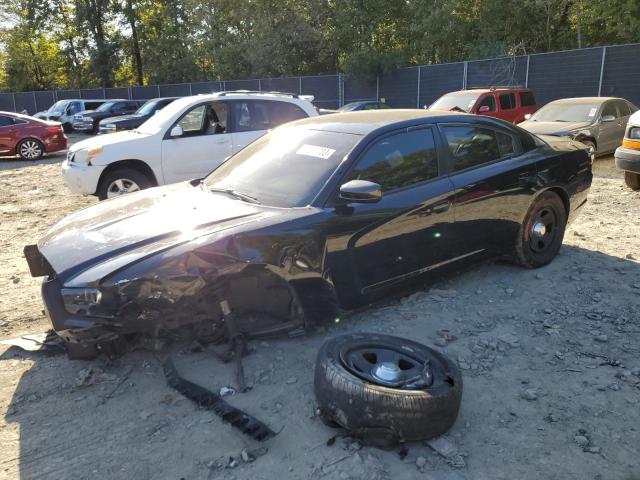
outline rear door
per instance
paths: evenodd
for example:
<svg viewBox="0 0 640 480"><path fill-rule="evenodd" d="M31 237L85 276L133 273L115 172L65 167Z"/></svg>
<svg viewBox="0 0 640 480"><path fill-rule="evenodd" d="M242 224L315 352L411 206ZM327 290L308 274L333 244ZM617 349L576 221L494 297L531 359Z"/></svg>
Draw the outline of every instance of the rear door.
<svg viewBox="0 0 640 480"><path fill-rule="evenodd" d="M232 145L231 134L227 132L228 116L228 110L225 102L206 102L190 108L168 129L162 141L162 166L165 183L170 183L197 178L202 178L223 162L232 153ZM183 132L181 136L175 137L170 136L171 131L175 125L180 126Z"/></svg>
<svg viewBox="0 0 640 480"><path fill-rule="evenodd" d="M451 242L456 256L478 256L503 252L513 247L517 232L531 202L537 177L536 156L530 153L524 153L519 136L510 130L483 124L456 124L439 124L448 149L450 178L455 189L453 234Z"/></svg>
<svg viewBox="0 0 640 480"><path fill-rule="evenodd" d="M616 105L615 101L609 100L602 105L598 127L597 149L599 154L605 153L613 150L619 146L624 135L624 128L627 123L623 123ZM603 121L607 117L614 117L609 121Z"/></svg>
<svg viewBox="0 0 640 480"><path fill-rule="evenodd" d="M440 144L436 127L424 126L419 128L403 129L387 134L373 141L352 167L341 183L356 179L372 181L381 185L383 193L382 200L373 204L351 204L338 210L337 220L349 232L347 243L350 261L336 265L334 271L343 271L342 279L349 276L348 272L355 272L355 282L361 295L420 274L448 259L448 230L452 222L451 205L453 192L451 183L447 176L440 174L439 158Z"/></svg>
<svg viewBox="0 0 640 480"><path fill-rule="evenodd" d="M502 93L498 94L499 113L498 117L502 119L513 123L516 119L517 115L517 111L516 98L515 93L511 92L506 93Z"/></svg>

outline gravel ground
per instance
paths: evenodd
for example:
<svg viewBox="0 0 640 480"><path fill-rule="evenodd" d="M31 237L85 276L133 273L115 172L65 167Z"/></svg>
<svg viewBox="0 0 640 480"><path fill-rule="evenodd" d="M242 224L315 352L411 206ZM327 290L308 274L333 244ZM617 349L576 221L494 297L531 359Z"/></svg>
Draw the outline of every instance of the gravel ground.
<svg viewBox="0 0 640 480"><path fill-rule="evenodd" d="M638 222L640 194L627 190L610 157L596 161L596 175L587 207L567 233L559 257L547 267L532 272L505 263L483 264L458 275L439 279L425 289L348 316L331 328L300 338L254 343L244 365L252 390L229 399L281 433L264 444L256 443L166 387L159 360L165 353L135 352L110 363L103 358L88 362L25 353L0 346L0 478L114 478L131 479L182 478L269 479L278 478L447 479L640 479L640 226ZM315 418L312 379L316 350L331 335L354 331L373 331L405 336L438 347L458 361L465 381L461 412L453 430L433 443L409 445L408 455L402 460L396 451L380 451L343 438L330 447L324 444L335 432ZM35 242L57 220L96 201L67 192L58 171L62 155L34 163L0 160L0 339L47 329L39 296L39 280L30 278L21 253L23 245ZM214 387L233 384L233 367L220 365L208 352L194 353L176 348L178 368L203 385Z"/></svg>

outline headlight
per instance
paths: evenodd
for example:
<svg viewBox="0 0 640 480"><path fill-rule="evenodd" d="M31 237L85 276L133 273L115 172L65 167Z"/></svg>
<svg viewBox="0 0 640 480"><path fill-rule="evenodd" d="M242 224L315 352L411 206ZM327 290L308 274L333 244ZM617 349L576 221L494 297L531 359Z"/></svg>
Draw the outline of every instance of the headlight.
<svg viewBox="0 0 640 480"><path fill-rule="evenodd" d="M88 122L92 122L92 118L90 117L83 117L83 121Z"/></svg>
<svg viewBox="0 0 640 480"><path fill-rule="evenodd" d="M92 159L102 152L102 147L94 147L86 149L88 148L81 149L76 151L72 157L74 162L79 163L85 163L90 166Z"/></svg>
<svg viewBox="0 0 640 480"><path fill-rule="evenodd" d="M70 314L88 314L92 308L98 306L100 303L102 298L102 294L98 289L88 288L63 288L61 291L65 308Z"/></svg>
<svg viewBox="0 0 640 480"><path fill-rule="evenodd" d="M627 137L628 138L634 140L640 140L640 127L631 127L628 132Z"/></svg>

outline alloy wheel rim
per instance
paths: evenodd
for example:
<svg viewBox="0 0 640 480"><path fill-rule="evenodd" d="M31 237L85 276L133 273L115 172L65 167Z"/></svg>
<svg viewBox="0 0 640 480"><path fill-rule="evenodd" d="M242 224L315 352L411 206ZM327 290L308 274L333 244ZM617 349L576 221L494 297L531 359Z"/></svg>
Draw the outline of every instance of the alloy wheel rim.
<svg viewBox="0 0 640 480"><path fill-rule="evenodd" d="M429 359L423 357L415 352L409 353L397 348L385 345L373 344L367 344L344 349L340 353L340 358L344 367L352 374L370 383L381 386L411 390L418 390L426 388L433 384L433 375Z"/></svg>
<svg viewBox="0 0 640 480"><path fill-rule="evenodd" d="M20 147L20 155L24 158L32 159L37 158L41 155L41 149L39 145L34 141L24 141Z"/></svg>
<svg viewBox="0 0 640 480"><path fill-rule="evenodd" d="M531 250L537 253L543 253L554 244L558 229L558 218L554 210L549 207L542 207L537 213L531 223L529 234L529 243Z"/></svg>
<svg viewBox="0 0 640 480"><path fill-rule="evenodd" d="M113 181L107 188L107 198L111 198L119 196L136 191L139 191L140 189L139 185L134 181L130 179L122 178Z"/></svg>

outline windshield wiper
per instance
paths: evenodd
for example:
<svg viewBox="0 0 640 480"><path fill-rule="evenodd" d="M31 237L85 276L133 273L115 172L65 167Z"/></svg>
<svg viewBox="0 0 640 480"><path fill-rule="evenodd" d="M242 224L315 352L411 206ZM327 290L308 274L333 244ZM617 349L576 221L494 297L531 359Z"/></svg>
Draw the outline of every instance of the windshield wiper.
<svg viewBox="0 0 640 480"><path fill-rule="evenodd" d="M260 201L254 197L243 193L238 192L230 188L222 188L208 187L208 190L212 192L223 193L227 194L236 198L249 202L249 203L260 204Z"/></svg>

